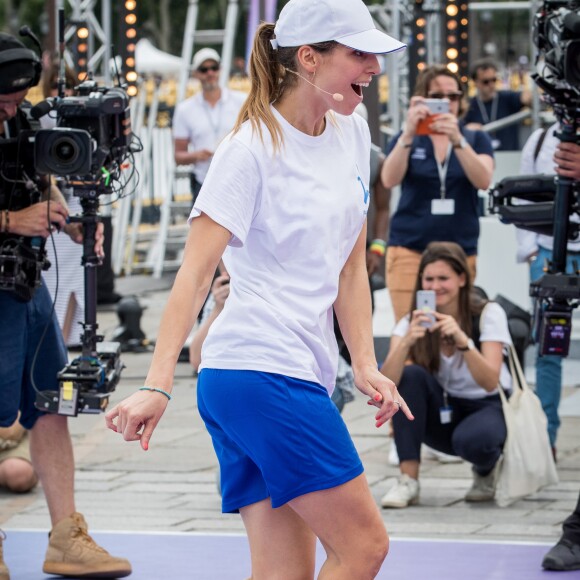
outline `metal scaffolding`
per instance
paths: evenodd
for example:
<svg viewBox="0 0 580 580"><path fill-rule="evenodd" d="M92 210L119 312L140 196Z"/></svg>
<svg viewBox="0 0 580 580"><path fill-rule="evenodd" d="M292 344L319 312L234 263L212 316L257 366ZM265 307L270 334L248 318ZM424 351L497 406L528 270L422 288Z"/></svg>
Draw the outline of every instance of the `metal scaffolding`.
<svg viewBox="0 0 580 580"><path fill-rule="evenodd" d="M88 60L87 69L104 80L106 85L110 84L112 75L109 65L112 55L111 51L112 43L112 19L111 0L101 0L101 15L100 22L95 13L97 0L66 0L67 4L71 7L72 13L69 20L73 23L65 31L65 43L71 39L77 31L77 22L85 22L90 32L88 39ZM54 4L54 22L58 22L58 11L64 7L64 0L58 0ZM58 51L56 43L53 50ZM72 67L75 63L68 62ZM58 38L54 35L57 43Z"/></svg>

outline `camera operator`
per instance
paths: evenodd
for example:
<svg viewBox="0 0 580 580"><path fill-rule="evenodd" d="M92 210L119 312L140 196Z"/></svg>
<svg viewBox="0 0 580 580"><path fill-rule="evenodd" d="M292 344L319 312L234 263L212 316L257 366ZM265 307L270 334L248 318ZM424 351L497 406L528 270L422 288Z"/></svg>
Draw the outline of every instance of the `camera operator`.
<svg viewBox="0 0 580 580"><path fill-rule="evenodd" d="M541 173L550 175L554 173L571 179L580 180L580 145L575 143L561 142L556 135L561 125L557 123L545 130L539 129L530 136L522 152L520 172L523 176ZM560 423L558 408L561 394L562 376L562 360L560 356L545 355L536 357L536 391L548 420L548 432L555 459L557 433ZM528 262L530 266L530 281L536 281L544 275L543 269L546 260L552 261L554 241L553 237L518 228L517 233L518 249L517 256L518 262ZM580 241L569 241L567 247L566 273L574 273L573 261L580 262Z"/></svg>
<svg viewBox="0 0 580 580"><path fill-rule="evenodd" d="M538 173L555 174L580 182L580 147L577 143L561 142L555 134L562 129L559 122L544 130L538 130L531 135L522 152L521 173L528 175ZM557 356L536 356L536 391L548 419L548 432L554 455L556 459L556 438L560 420L558 413L562 383L562 359ZM563 571L580 570L580 495L575 509L563 523L561 539L544 555L542 566L545 570ZM546 260L552 260L553 254L554 238L518 228L518 261L530 263L530 278L533 282L543 275L543 265ZM566 271L573 274L573 261L580 260L580 241L568 241L567 248Z"/></svg>
<svg viewBox="0 0 580 580"><path fill-rule="evenodd" d="M0 426L12 425L20 411L20 422L30 433L30 447L32 462L42 483L50 514L52 529L43 569L44 573L72 577L120 578L131 574L131 564L125 559L111 556L89 536L84 518L75 508L74 491L74 461L72 445L65 415L43 414L34 407L35 390L58 390L57 374L67 363L67 353L46 286L42 283L33 293L30 300L24 301L9 289L0 289L0 310L2 317L0 328L0 349L3 355L0 370L0 387L2 394L0 409ZM35 237L47 238L54 229L62 229L78 242L82 242L82 232L78 224L67 224L68 209L60 193L54 186L46 187L45 199L26 207L30 197L5 179L2 170L0 182L0 237L2 242L14 235L22 236L20 243L25 244ZM37 84L42 66L36 54L10 35L0 33L0 139L12 138L31 127L26 114L25 98L29 88ZM4 562L0 559L0 574L9 575ZM101 252L102 236L99 232L96 251Z"/></svg>

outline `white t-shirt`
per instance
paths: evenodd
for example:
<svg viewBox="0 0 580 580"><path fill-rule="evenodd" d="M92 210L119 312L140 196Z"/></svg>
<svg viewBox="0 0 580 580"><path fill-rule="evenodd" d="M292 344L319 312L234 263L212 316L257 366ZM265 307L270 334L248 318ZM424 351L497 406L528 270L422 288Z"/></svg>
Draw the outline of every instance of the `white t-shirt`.
<svg viewBox="0 0 580 580"><path fill-rule="evenodd" d="M441 354L440 365L436 378L444 390L450 395L467 399L478 399L497 393L497 389L491 392L486 391L483 387L477 384L463 358L463 353L456 350L450 357ZM507 317L502 307L498 303L491 302L484 308L480 321L480 343L486 342L501 342L505 347L512 343L508 327ZM504 361L501 368L499 382L504 389L511 389L511 376L508 368ZM407 315L399 321L393 331L393 335L402 337L406 335L409 325L409 319Z"/></svg>
<svg viewBox="0 0 580 580"><path fill-rule="evenodd" d="M534 132L527 141L522 151L520 166L520 174L529 175L541 173L547 175L555 175L555 169L554 154L560 141L554 134L559 128L559 123L555 123L548 129L536 159L533 158L543 130L539 129ZM541 247L552 252L554 237L522 229L516 228L518 245L517 256L517 262L524 262ZM568 251L580 252L580 240L569 240L567 246ZM570 221L579 221L577 216L573 214ZM517 201L524 203L521 199Z"/></svg>
<svg viewBox="0 0 580 580"><path fill-rule="evenodd" d="M264 144L247 122L236 135L229 137L219 146L191 215L193 219L203 212L233 233L223 259L231 278L231 289L223 311L211 327L203 346L201 368L242 369L277 373L319 383L331 391L335 383L338 354L333 328L332 306L337 296L340 273L362 229L369 206L369 159L370 137L367 123L357 115L346 117L334 114L335 122L328 119L323 134L315 137L299 132L272 107L273 113L283 128L284 146L274 155L269 131L262 125Z"/></svg>
<svg viewBox="0 0 580 580"><path fill-rule="evenodd" d="M240 110L247 97L246 93L222 88L221 99L212 107L203 97L202 91L177 105L173 118L173 139L187 139L189 143L188 150L193 151L204 149L214 151L223 139L233 128ZM212 159L205 161L194 164L193 171L198 182L203 183Z"/></svg>

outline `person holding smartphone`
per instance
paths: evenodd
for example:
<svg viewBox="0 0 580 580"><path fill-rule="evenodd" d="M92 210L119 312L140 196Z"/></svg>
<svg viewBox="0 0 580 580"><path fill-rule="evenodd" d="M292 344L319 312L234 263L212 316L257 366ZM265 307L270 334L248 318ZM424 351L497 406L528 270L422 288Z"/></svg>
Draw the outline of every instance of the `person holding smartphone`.
<svg viewBox="0 0 580 580"><path fill-rule="evenodd" d="M471 131L460 126L459 119L464 112L463 87L458 76L442 65L433 65L425 68L419 76L403 130L390 141L387 150L387 158L382 167L381 175L384 187L391 188L401 184L401 195L397 209L391 220L386 258L387 283L396 321L408 312L413 300L412 293L422 252L431 241L450 241L458 243L467 255L472 278L475 279L479 221L478 189L487 189L491 182L494 164L492 143L489 137L481 131Z"/></svg>
<svg viewBox="0 0 580 580"><path fill-rule="evenodd" d="M415 295L418 299L410 313L399 321L392 334L389 352L380 370L398 384L400 392L413 410L415 420L411 422L397 415L393 417L395 443L400 462L401 476L381 500L383 508L404 508L419 501L419 473L421 444L425 443L437 451L461 457L472 464L474 481L464 500L475 502L492 500L494 496L498 462L507 434L498 388L510 389L511 378L503 358L504 348L511 343L506 314L498 304L482 300L473 290L471 273L465 253L458 244L450 242L431 242L422 255L415 283Z"/></svg>

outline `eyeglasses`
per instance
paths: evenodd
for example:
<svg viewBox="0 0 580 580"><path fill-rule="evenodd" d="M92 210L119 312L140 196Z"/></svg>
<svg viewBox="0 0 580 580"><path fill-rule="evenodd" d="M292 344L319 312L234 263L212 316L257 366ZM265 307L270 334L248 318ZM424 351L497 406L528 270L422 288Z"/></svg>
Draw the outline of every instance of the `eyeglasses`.
<svg viewBox="0 0 580 580"><path fill-rule="evenodd" d="M463 91L449 93L433 92L428 94L429 98L442 99L448 99L452 102L458 102L463 95Z"/></svg>
<svg viewBox="0 0 580 580"><path fill-rule="evenodd" d="M211 65L209 66L200 66L197 70L201 73L205 74L209 71L217 72L221 69L219 65Z"/></svg>
<svg viewBox="0 0 580 580"><path fill-rule="evenodd" d="M493 78L481 79L478 81L485 85L492 84L496 84L498 78L494 77Z"/></svg>

